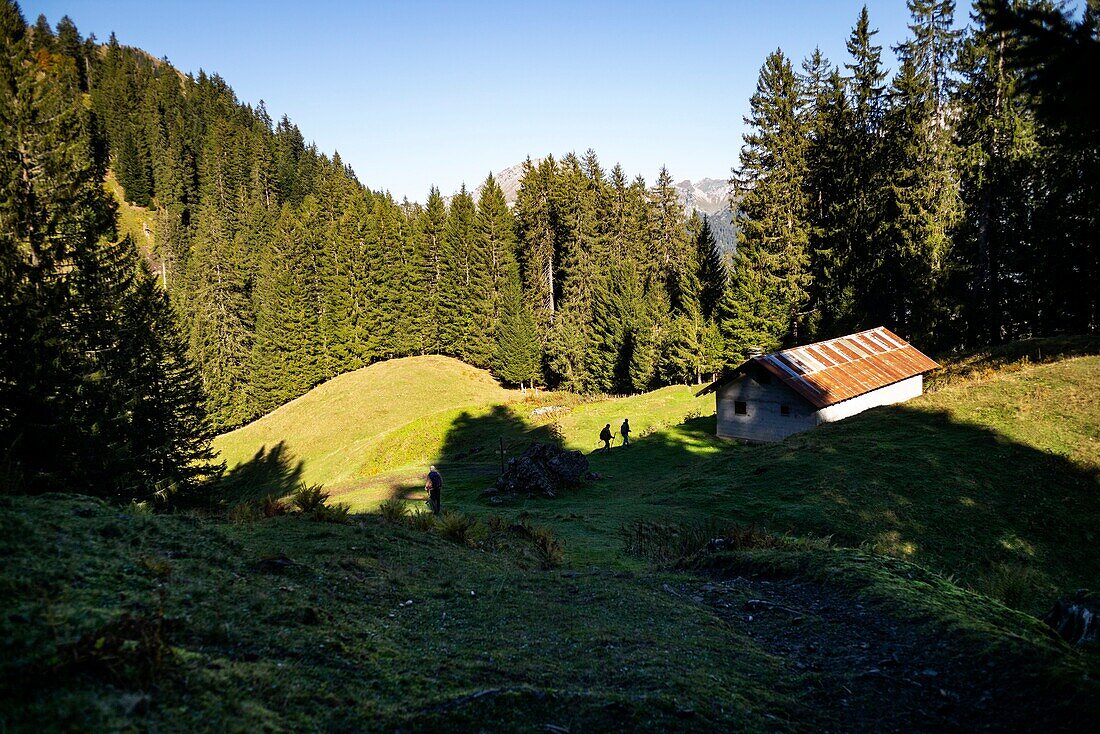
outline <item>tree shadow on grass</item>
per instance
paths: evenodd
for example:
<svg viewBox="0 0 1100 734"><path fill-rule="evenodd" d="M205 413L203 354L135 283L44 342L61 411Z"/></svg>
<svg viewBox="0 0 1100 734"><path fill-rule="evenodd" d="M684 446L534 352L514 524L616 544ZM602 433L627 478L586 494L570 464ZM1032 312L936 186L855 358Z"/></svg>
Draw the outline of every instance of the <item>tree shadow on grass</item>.
<svg viewBox="0 0 1100 734"><path fill-rule="evenodd" d="M1045 610L1054 597L1100 579L1100 555L1092 552L1098 535L1100 479L1095 470L1009 438L986 427L954 419L949 413L900 405L878 409L771 444L737 446L714 438L714 416L692 419L670 429L643 436L606 454L588 454L592 469L605 477L552 499L527 500L524 510L582 517L579 534L608 532L637 518L660 522L705 522L709 520L760 525L771 531L830 538L838 545L857 547L915 562L1013 606L1036 614ZM535 440L556 440L549 426L533 429L505 405L485 416L468 415L454 424L438 462L448 485L465 504L479 503L478 496L500 473L499 438L505 438L505 462Z"/></svg>
<svg viewBox="0 0 1100 734"><path fill-rule="evenodd" d="M703 476L691 480L724 488L718 497L701 498L701 511L728 512L767 524L772 530L833 536L834 542L916 562L1022 610L1041 613L1058 594L1092 583L1100 576L1100 555L1082 550L1095 547L1100 481L1096 470L1018 442L985 427L957 420L949 412L898 405L878 409L792 437L781 443L747 448L735 457L707 468ZM682 481L677 488L690 494L690 484Z"/></svg>
<svg viewBox="0 0 1100 734"><path fill-rule="evenodd" d="M235 466L216 479L212 480L207 487L207 495L214 503L229 506L245 502L258 501L267 497L280 498L288 496L301 486L304 462L296 458L282 440L270 448L262 446L251 459Z"/></svg>

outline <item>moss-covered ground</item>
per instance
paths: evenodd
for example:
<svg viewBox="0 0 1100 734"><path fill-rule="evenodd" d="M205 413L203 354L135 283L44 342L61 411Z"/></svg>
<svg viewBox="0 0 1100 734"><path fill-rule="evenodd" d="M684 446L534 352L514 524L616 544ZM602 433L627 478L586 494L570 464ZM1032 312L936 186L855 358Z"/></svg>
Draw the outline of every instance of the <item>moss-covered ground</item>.
<svg viewBox="0 0 1100 734"><path fill-rule="evenodd" d="M925 647L935 648L937 685L960 701L960 711L929 710L920 720L940 724L971 720L968 710L980 711L992 729L1021 724L1056 729L1082 724L1095 714L1095 684L1087 677L1087 661L1030 618L1006 609L909 564L841 550L796 548L713 554L679 570L541 569L523 549L523 541L466 547L402 522L388 523L376 514L330 525L295 515L239 524L187 515L149 515L70 494L0 499L0 731L409 731L450 729L492 731L799 731L867 726L881 715L862 698L895 683L867 672L808 665L753 632L753 614L718 607L691 592L705 575L815 579L836 589L829 604L873 612L876 625L906 629L889 650L903 661L895 680L928 676ZM814 695L833 686L852 692L850 705L814 705ZM810 620L799 635L819 646L841 644ZM884 654L875 641L854 645L865 657ZM819 605L806 611L812 618L829 612Z"/></svg>

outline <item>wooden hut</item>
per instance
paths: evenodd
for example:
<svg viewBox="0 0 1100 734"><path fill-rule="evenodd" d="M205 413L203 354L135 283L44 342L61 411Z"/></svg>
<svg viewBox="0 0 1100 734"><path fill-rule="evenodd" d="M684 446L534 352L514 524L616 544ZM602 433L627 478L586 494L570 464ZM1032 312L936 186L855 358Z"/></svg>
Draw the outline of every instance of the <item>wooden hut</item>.
<svg viewBox="0 0 1100 734"><path fill-rule="evenodd" d="M923 389L923 374L940 366L904 340L882 327L843 337L753 357L703 389L698 394L716 393L717 433L719 437L759 442L776 441L826 422L837 421L876 406L900 403L920 395Z"/></svg>

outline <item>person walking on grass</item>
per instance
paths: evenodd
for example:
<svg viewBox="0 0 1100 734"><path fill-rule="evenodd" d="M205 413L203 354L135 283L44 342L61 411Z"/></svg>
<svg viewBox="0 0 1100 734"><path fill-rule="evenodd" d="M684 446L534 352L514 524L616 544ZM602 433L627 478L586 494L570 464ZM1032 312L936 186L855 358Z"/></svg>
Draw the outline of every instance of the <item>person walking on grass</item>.
<svg viewBox="0 0 1100 734"><path fill-rule="evenodd" d="M439 516L441 509L441 491L443 484L442 478L436 467L432 465L428 474L425 488L428 493L428 504L433 514Z"/></svg>
<svg viewBox="0 0 1100 734"><path fill-rule="evenodd" d="M599 451L604 452L609 451L611 447L610 444L613 439L613 435L610 428L610 424L606 424L600 434L599 439L605 444Z"/></svg>
<svg viewBox="0 0 1100 734"><path fill-rule="evenodd" d="M622 440L622 445L624 446L629 445L629 435L631 431L628 420L625 417L620 429Z"/></svg>

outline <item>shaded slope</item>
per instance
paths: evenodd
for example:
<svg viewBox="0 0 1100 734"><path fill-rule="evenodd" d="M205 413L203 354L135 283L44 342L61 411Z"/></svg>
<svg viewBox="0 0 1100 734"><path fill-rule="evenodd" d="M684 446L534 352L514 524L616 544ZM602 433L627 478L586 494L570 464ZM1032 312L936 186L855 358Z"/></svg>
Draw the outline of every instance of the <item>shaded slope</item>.
<svg viewBox="0 0 1100 734"><path fill-rule="evenodd" d="M752 617L783 612L747 610L748 597L804 605L806 638L864 650L844 658L863 664L885 649L872 635L877 628L895 630L895 653L913 662L891 674L907 680L919 674L911 665L934 660L941 683L927 688L928 711L900 707L892 722L901 731L975 722L997 731L1029 726L1060 731L1095 714L1095 685L1084 678L1085 662L1033 622L909 565L845 551L756 551L697 559L694 573L529 570L509 554L470 550L405 526L363 516L353 525L326 525L295 517L232 526L185 516L148 516L77 496L0 499L0 595L5 613L0 619L0 726L6 731L92 730L293 731L483 729L487 730L794 731L847 729L881 719L882 700L862 695L894 685L889 679L860 679L846 705L819 705L814 692L841 690L871 669L812 669L801 652L784 650ZM818 618L858 616L862 610L874 615L867 646L818 631ZM767 590L775 578L817 585L808 595ZM957 707L942 712L944 686Z"/></svg>

